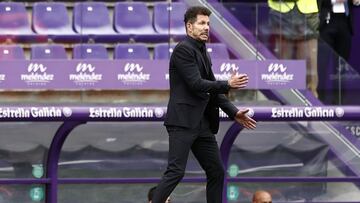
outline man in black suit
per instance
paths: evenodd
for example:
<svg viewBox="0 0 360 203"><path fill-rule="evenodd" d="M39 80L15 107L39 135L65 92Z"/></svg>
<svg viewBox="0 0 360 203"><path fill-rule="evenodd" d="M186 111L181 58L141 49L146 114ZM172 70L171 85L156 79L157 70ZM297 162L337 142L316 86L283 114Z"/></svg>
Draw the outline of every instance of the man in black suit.
<svg viewBox="0 0 360 203"><path fill-rule="evenodd" d="M318 4L320 11L320 26L319 24L320 38L318 52L318 64L319 86L318 93L321 101L327 104L343 104L342 100L350 94L343 87L344 79L339 80L339 78L342 74L342 71L346 69L346 63L349 58L351 49L351 43L353 31L352 16L352 9L354 5L360 4L360 0L318 0Z"/></svg>
<svg viewBox="0 0 360 203"><path fill-rule="evenodd" d="M320 11L320 23L319 27L320 35L321 39L329 45L336 53L340 55L343 59L348 60L350 54L352 33L352 8L354 4L360 3L360 0L318 0L318 3Z"/></svg>
<svg viewBox="0 0 360 203"><path fill-rule="evenodd" d="M167 113L165 121L165 125L169 134L169 143L168 166L154 194L152 203L164 203L166 199L175 188L184 175L189 152L191 150L203 169L205 170L207 178L206 196L208 203L218 203L222 202L222 197L224 174L224 170L220 156L219 149L214 134L217 133L219 126L219 106L230 118L234 119L248 129L254 129L257 123L251 118L247 116L248 110L238 110L224 95L231 89L245 88L249 78L244 74L238 75L234 73L228 81L216 81L213 73L211 69L211 61L206 51L205 43L209 38L209 18L211 11L204 7L191 7L186 12L184 18L187 33L187 37L175 47L170 60L170 66L169 70L170 80L170 97L167 109Z"/></svg>

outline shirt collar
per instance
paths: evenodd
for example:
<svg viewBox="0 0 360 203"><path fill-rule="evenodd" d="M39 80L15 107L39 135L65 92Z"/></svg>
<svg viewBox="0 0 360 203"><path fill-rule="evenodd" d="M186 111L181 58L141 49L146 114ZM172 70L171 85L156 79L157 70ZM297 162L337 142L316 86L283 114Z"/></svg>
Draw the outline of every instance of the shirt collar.
<svg viewBox="0 0 360 203"><path fill-rule="evenodd" d="M189 42L195 46L201 51L206 47L204 42L197 40L187 35L186 37Z"/></svg>

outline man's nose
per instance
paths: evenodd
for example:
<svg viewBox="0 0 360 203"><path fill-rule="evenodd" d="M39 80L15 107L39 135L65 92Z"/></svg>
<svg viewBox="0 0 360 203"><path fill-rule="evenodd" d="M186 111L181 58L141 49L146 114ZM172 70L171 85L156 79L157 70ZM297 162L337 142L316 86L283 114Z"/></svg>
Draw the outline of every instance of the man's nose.
<svg viewBox="0 0 360 203"><path fill-rule="evenodd" d="M205 25L204 28L205 31L208 31L210 27L208 26L210 25Z"/></svg>

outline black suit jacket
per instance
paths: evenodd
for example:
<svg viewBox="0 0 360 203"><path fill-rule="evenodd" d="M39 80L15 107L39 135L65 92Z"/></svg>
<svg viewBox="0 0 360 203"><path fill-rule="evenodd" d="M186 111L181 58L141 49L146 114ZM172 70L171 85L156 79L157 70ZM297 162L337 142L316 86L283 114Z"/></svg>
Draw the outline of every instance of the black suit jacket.
<svg viewBox="0 0 360 203"><path fill-rule="evenodd" d="M187 37L174 48L170 61L169 73L170 77L170 97L167 109L167 113L164 124L167 126L175 126L189 128L191 129L197 127L204 115L208 118L211 130L214 134L218 132L219 124L219 106L230 118L234 118L238 110L223 94L228 93L230 87L226 81L216 81L213 73L211 69L211 61L208 56L210 64L208 66L199 49L195 40L189 37Z"/></svg>
<svg viewBox="0 0 360 203"><path fill-rule="evenodd" d="M319 26L319 30L321 31L327 23L326 24L328 14L332 15L333 14L332 9L332 5L331 0L317 0L318 2L319 12L320 10L319 16L320 22ZM352 21L352 9L354 5L353 6L352 0L347 0L349 1L348 6L349 4L349 12L348 21L351 34L352 32L353 34ZM330 19L331 21L331 18Z"/></svg>

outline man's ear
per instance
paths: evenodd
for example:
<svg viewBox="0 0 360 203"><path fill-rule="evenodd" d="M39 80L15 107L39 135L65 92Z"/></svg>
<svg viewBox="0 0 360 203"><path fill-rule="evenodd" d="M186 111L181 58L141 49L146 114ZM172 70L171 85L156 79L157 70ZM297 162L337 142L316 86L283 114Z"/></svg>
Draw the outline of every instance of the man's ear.
<svg viewBox="0 0 360 203"><path fill-rule="evenodd" d="M192 25L189 21L187 24L186 22L186 27L188 32L192 32Z"/></svg>

